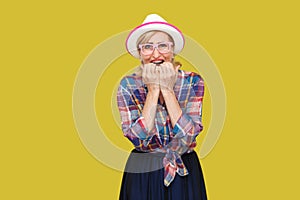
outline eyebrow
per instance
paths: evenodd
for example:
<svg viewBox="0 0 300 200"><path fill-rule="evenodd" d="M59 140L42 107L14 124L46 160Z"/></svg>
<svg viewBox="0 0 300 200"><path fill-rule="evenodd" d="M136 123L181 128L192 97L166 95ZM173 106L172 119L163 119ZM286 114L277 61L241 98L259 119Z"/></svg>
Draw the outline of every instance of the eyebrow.
<svg viewBox="0 0 300 200"><path fill-rule="evenodd" d="M161 42L157 42L157 44L166 42L170 42L168 41L159 41ZM155 44L152 42L147 42L147 44Z"/></svg>

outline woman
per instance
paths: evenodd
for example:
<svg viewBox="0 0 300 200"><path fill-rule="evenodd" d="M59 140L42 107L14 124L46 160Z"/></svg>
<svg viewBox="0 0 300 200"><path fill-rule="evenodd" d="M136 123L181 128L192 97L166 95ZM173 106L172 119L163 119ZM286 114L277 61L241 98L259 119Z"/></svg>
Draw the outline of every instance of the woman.
<svg viewBox="0 0 300 200"><path fill-rule="evenodd" d="M126 46L129 53L142 61L136 73L123 78L118 89L118 106L122 123L122 130L124 134L133 144L135 148L131 153L127 162L121 185L120 200L206 200L206 190L200 163L196 154L193 150L196 145L196 137L203 129L201 120L202 116L202 100L204 92L204 86L203 79L197 73L179 70L181 64L174 61L174 56L180 52L184 45L184 38L179 29L168 23L158 15L152 14L147 16L143 23L131 31L126 41Z"/></svg>

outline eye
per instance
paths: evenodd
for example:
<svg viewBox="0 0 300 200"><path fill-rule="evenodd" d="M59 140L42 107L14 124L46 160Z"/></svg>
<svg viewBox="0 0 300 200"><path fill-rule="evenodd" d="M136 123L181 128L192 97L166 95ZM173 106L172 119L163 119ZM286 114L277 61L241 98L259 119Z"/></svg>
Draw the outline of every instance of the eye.
<svg viewBox="0 0 300 200"><path fill-rule="evenodd" d="M152 49L153 48L151 44L146 44L142 47L145 49Z"/></svg>
<svg viewBox="0 0 300 200"><path fill-rule="evenodd" d="M161 43L157 46L159 47L157 48L164 49L168 48L168 45L165 43Z"/></svg>

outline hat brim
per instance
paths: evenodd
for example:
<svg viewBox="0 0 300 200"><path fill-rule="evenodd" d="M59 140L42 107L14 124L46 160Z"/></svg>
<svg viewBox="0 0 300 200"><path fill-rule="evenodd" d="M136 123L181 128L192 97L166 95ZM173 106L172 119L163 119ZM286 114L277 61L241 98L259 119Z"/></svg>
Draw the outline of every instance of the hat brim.
<svg viewBox="0 0 300 200"><path fill-rule="evenodd" d="M150 23L145 23L137 27L130 32L126 40L126 48L129 53L133 56L137 58L139 58L139 53L136 44L139 37L146 32L155 30L165 32L169 34L173 39L175 44L174 45L174 53L177 54L183 49L185 41L182 33L178 28L171 24L164 22L148 22Z"/></svg>

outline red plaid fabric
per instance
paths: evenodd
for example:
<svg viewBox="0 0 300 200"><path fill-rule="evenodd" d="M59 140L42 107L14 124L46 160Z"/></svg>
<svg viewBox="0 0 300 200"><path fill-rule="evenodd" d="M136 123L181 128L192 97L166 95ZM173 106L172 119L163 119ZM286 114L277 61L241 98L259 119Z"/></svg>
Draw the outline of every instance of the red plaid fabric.
<svg viewBox="0 0 300 200"><path fill-rule="evenodd" d="M162 152L166 154L163 161L165 172L164 183L167 187L172 182L177 172L179 175L184 176L188 174L188 172L181 158L182 154L193 150L196 145L196 136L203 130L202 121L202 104L204 92L204 83L202 77L198 74L181 70L179 70L178 77L174 87L174 92L182 111L182 113L174 127L172 126L166 106L158 101L154 128L152 130L148 130L146 126L145 120L142 114L143 107L147 96L147 87L142 81L142 77L135 74L127 76L122 79L118 88L117 101L122 123L122 130L125 136L130 140L137 150L145 152Z"/></svg>

